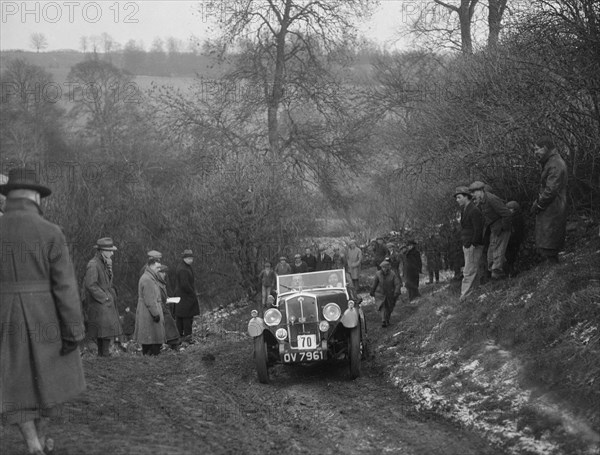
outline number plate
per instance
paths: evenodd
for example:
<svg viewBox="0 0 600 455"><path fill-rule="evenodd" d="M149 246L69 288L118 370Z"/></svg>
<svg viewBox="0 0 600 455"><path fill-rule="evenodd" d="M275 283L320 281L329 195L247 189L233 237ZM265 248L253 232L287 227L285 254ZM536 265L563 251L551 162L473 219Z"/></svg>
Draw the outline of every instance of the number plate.
<svg viewBox="0 0 600 455"><path fill-rule="evenodd" d="M283 355L283 363L306 362L323 360L325 359L325 355L323 351L303 351L299 352L288 352Z"/></svg>
<svg viewBox="0 0 600 455"><path fill-rule="evenodd" d="M308 335L298 335L297 338L297 347L298 349L307 350L311 350L316 348L316 336L315 334L312 334Z"/></svg>

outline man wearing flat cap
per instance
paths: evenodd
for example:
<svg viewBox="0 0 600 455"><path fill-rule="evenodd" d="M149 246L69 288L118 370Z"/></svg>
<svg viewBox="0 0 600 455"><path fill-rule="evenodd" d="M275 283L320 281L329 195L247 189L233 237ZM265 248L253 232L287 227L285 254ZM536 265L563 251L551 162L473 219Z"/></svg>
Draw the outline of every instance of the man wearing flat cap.
<svg viewBox="0 0 600 455"><path fill-rule="evenodd" d="M381 269L376 272L374 281L371 288L370 295L375 298L377 308L382 314L382 327L387 327L390 321L390 317L397 301L401 294L402 281L391 268L389 261L382 261L379 265Z"/></svg>
<svg viewBox="0 0 600 455"><path fill-rule="evenodd" d="M143 275L148 265L148 261L151 259L155 259L160 263L162 263L162 253L159 252L155 250L151 250L147 252L147 256L146 261L142 267L140 273L140 277Z"/></svg>
<svg viewBox="0 0 600 455"><path fill-rule="evenodd" d="M38 183L35 171L20 168L9 171L8 181L0 185L0 193L7 196L5 214L0 219L1 244L0 289L0 356L2 363L0 382L0 409L3 424L16 424L20 429L29 453L49 453L55 442L46 435L49 418L60 415L62 404L72 399L86 389L78 343L85 337L85 331L77 283L65 237L60 228L44 219L40 207L41 199L51 194L50 189Z"/></svg>
<svg viewBox="0 0 600 455"><path fill-rule="evenodd" d="M461 233L460 233L465 265L464 264L460 299L463 300L471 293L478 283L478 271L483 249L483 218L479 209L472 201L472 196L470 190L465 186L460 186L455 189L454 197L461 209Z"/></svg>
<svg viewBox="0 0 600 455"><path fill-rule="evenodd" d="M279 258L279 261L275 267L274 271L278 276L290 274L291 272L291 268L290 264L287 263L287 259L284 255Z"/></svg>
<svg viewBox="0 0 600 455"><path fill-rule="evenodd" d="M198 300L196 293L194 274L192 267L194 256L191 249L185 249L181 255L183 257L176 267L174 278L175 296L181 298L180 302L175 305L175 312L176 324L180 334L182 341L192 343L192 337L193 317L200 314Z"/></svg>
<svg viewBox="0 0 600 455"><path fill-rule="evenodd" d="M490 242L487 254L487 267L490 272L493 279L505 278L505 274L504 269L506 260L505 253L511 233L511 212L500 198L492 193L485 190L485 183L478 181L474 181L469 187L476 204L481 211L484 221L484 227L483 232L485 237L488 228L490 232Z"/></svg>
<svg viewBox="0 0 600 455"><path fill-rule="evenodd" d="M96 252L93 258L88 262L84 279L85 293L85 307L88 318L88 337L96 339L98 348L97 355L101 357L110 356L110 343L123 334L116 305L116 293L113 283L113 264L112 257L117 249L111 237L98 238L95 248Z"/></svg>

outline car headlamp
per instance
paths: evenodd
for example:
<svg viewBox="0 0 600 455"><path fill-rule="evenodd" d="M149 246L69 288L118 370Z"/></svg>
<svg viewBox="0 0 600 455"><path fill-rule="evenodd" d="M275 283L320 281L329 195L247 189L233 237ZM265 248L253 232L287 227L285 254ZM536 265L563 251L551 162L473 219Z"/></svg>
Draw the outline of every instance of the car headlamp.
<svg viewBox="0 0 600 455"><path fill-rule="evenodd" d="M331 322L339 319L341 315L341 310L339 306L335 303L328 303L323 309L323 315L326 320Z"/></svg>
<svg viewBox="0 0 600 455"><path fill-rule="evenodd" d="M319 330L322 332L327 332L329 329L329 323L326 321L321 321L319 324Z"/></svg>
<svg viewBox="0 0 600 455"><path fill-rule="evenodd" d="M278 309L272 308L265 311L264 316L264 320L265 324L269 326L273 326L277 325L281 322L282 316L281 312Z"/></svg>
<svg viewBox="0 0 600 455"><path fill-rule="evenodd" d="M275 334L277 339L280 340L284 340L286 339L288 334L286 329L284 328L278 328Z"/></svg>

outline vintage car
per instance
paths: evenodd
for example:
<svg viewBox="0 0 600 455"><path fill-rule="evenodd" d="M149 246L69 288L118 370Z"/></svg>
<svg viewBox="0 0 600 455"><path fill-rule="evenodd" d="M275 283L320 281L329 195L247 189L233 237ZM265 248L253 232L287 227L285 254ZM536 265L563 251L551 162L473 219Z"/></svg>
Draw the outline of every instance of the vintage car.
<svg viewBox="0 0 600 455"><path fill-rule="evenodd" d="M337 359L349 360L350 374L353 379L360 376L361 359L366 350L366 325L364 316L353 288L347 286L346 276L343 269L332 270L277 276L277 298L274 306L265 310L262 318L255 309L248 325L248 332L254 343L254 359L259 381L267 384L269 380L268 367L276 363L288 364L321 362Z"/></svg>

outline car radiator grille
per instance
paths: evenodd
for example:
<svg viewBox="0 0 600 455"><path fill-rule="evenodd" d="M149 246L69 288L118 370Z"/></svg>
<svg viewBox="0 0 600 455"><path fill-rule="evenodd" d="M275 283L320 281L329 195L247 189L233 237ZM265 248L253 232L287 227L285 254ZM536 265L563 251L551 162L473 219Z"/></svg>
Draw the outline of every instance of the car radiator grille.
<svg viewBox="0 0 600 455"><path fill-rule="evenodd" d="M302 335L315 334L317 345L321 342L318 326L319 320L318 308L316 298L309 296L294 297L286 301L286 310L288 329L290 344L292 348L298 348L298 335Z"/></svg>

